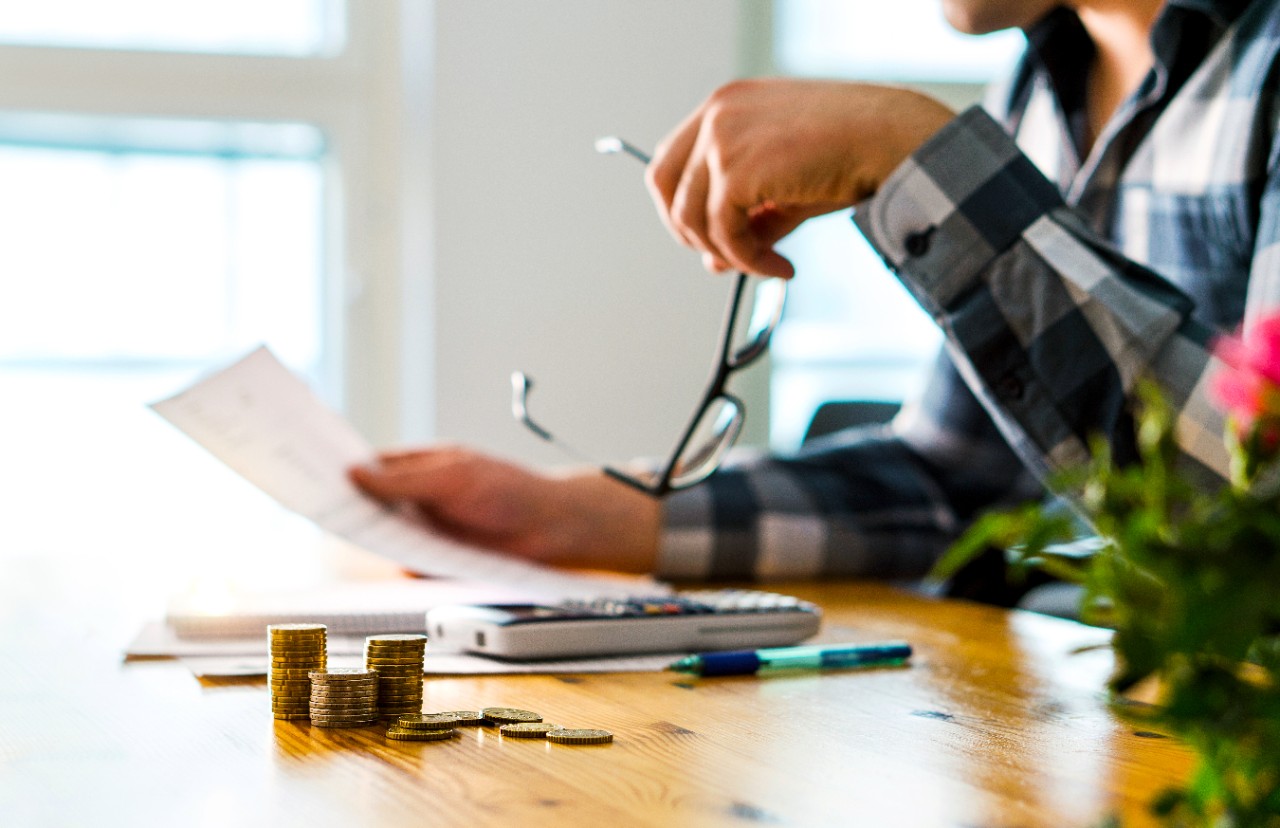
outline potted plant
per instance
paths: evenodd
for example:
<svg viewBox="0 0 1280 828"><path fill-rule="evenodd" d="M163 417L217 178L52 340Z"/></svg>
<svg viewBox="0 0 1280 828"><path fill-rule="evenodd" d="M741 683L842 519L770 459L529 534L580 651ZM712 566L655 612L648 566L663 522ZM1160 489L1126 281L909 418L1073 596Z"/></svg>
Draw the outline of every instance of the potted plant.
<svg viewBox="0 0 1280 828"><path fill-rule="evenodd" d="M947 575L989 546L1007 549L1014 569L1038 568L1085 585L1080 617L1087 622L1112 628L1116 668L1108 684L1118 714L1147 728L1166 731L1184 740L1196 754L1196 769L1185 787L1165 792L1151 806L1168 824L1233 828L1280 827L1280 318L1279 314L1252 326L1244 336L1220 339L1214 352L1226 367L1213 377L1214 396L1228 414L1227 440L1234 460L1230 484L1212 492L1194 484L1179 463L1175 416L1154 387L1144 388L1138 422L1139 461L1122 467L1114 462L1104 441L1095 441L1089 466L1064 473L1056 483L1078 494L1080 508L1102 543L1089 557L1060 553L1054 547L1078 534L1079 519L1040 504L979 519L940 562L938 574ZM1125 705L1123 694L1152 679L1159 691L1155 705Z"/></svg>

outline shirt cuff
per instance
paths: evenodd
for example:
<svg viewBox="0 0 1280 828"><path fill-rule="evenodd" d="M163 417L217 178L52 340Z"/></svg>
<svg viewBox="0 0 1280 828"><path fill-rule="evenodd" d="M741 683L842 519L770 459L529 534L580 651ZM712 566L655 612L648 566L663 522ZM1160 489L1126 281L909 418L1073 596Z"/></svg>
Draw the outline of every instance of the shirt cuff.
<svg viewBox="0 0 1280 828"><path fill-rule="evenodd" d="M715 538L713 514L714 508L710 482L705 482L699 486L671 493L663 500L663 524L655 575L661 579L677 581L702 581L712 576Z"/></svg>
<svg viewBox="0 0 1280 828"><path fill-rule="evenodd" d="M907 286L933 318L940 319L975 284L986 265L1015 242L1029 225L1063 203L1060 193L1020 151L1013 139L980 107L972 107L950 122L891 175L874 196L857 207L853 220L894 273L908 273Z"/></svg>

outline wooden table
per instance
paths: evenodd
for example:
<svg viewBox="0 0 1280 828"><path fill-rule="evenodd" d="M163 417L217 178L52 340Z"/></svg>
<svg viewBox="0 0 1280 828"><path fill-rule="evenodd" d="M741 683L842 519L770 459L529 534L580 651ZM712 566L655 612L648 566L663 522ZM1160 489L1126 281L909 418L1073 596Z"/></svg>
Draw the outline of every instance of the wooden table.
<svg viewBox="0 0 1280 828"><path fill-rule="evenodd" d="M1106 642L1102 631L1042 616L924 598L874 584L784 585L781 589L818 602L827 612L822 641L910 640L917 652L909 667L762 678L700 679L668 673L426 679L426 711L502 705L530 708L563 725L607 728L617 735L613 745L577 748L500 737L492 730L468 729L449 743L389 742L380 729L328 730L272 719L263 680L201 683L174 662L124 663L93 622L103 602L85 598L98 577L76 586L43 582L39 563L0 572L0 825L277 825L874 826L1092 826L1114 811L1129 825L1149 824L1144 805L1158 790L1187 776L1189 756L1174 740L1129 728L1107 712L1100 692L1111 661L1107 650L1073 654L1078 646Z"/></svg>

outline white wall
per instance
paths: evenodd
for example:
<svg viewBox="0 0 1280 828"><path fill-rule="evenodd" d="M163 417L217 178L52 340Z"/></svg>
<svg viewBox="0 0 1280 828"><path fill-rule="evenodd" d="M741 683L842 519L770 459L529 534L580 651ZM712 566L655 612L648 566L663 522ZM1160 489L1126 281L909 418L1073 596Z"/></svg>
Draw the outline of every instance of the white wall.
<svg viewBox="0 0 1280 828"><path fill-rule="evenodd" d="M596 156L593 139L615 132L648 149L716 86L740 73L739 34L749 6L730 0L557 0L553 3L512 0L439 0L434 4L435 50L431 120L431 262L435 319L434 356L434 428L402 435L471 443L526 461L553 462L564 458L516 426L509 413L509 373L523 368L539 383L530 410L551 430L603 460L666 452L705 382L729 280L706 275L696 257L666 236L647 198L640 164L627 157ZM762 422L765 412L757 404L748 416Z"/></svg>

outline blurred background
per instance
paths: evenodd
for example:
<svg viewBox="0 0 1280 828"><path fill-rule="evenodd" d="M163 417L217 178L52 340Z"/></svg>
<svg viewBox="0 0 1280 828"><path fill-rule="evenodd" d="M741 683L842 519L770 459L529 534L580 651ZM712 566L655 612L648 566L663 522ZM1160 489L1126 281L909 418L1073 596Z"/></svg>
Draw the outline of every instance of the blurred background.
<svg viewBox="0 0 1280 828"><path fill-rule="evenodd" d="M711 276L660 227L634 160L595 154L594 139L615 133L648 150L716 86L738 76L784 74L870 79L922 86L959 108L974 102L1023 47L1018 33L967 39L948 30L934 0L556 0L555 4L501 0L46 0L0 4L0 512L9 575L40 577L43 558L79 556L88 578L120 573L145 596L205 580L301 576L314 549L310 530L222 468L145 406L265 342L378 447L441 441L470 443L522 461L549 465L563 459L511 421L508 376L518 368L536 378L535 414L553 431L605 461L667 452L703 386L730 280ZM817 405L829 399L895 400L910 392L937 346L938 334L841 215L810 223L785 243L800 271L769 362L733 380L747 404L748 444L794 448ZM112 558L123 547L142 550L147 572L113 573Z"/></svg>

